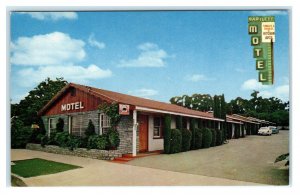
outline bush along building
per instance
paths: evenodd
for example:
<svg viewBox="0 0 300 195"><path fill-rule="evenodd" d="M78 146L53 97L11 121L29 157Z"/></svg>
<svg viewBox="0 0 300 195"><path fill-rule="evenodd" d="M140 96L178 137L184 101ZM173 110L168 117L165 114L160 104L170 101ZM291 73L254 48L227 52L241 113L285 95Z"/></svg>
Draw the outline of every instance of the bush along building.
<svg viewBox="0 0 300 195"><path fill-rule="evenodd" d="M225 140L235 138L243 137L249 135L256 134L259 127L267 124L267 121L236 115L226 115L226 119L222 119L214 117L213 113L200 112L172 104L160 102L123 94L72 83L69 83L57 94L39 111L38 115L42 117L47 134L48 140L47 144L51 145L51 135L59 130L61 134L65 134L82 139L88 138L86 142L87 147L110 150L116 150L121 154L131 154L135 157L138 153L162 150L166 153L173 153L185 151L192 149L206 148L223 144ZM80 144L75 144L74 147L80 147ZM67 141L73 143L70 139L65 139ZM106 135L105 139L100 135ZM60 139L60 142L64 142L64 139ZM56 135L56 140L60 137Z"/></svg>

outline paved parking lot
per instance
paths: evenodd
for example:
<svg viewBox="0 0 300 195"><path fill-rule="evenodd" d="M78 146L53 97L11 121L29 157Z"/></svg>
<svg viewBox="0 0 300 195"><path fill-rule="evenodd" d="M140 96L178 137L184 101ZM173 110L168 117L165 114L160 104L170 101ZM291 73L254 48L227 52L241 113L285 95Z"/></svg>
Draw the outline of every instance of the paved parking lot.
<svg viewBox="0 0 300 195"><path fill-rule="evenodd" d="M289 173L287 167L283 166L285 162L275 164L274 161L278 155L289 152L289 131L281 131L280 133L270 136L250 136L243 138L230 140L228 144L211 148L192 151L169 155L164 154L136 159L127 163L131 165L147 167L172 171L186 173L222 178L266 184L277 185L287 185L289 182Z"/></svg>
<svg viewBox="0 0 300 195"><path fill-rule="evenodd" d="M232 180L228 179L211 177L170 171L144 167L132 166L133 165L115 163L108 161L87 158L62 155L31 150L15 149L11 152L11 161L36 158L40 158L48 160L81 166L82 168L66 171L58 173L27 178L20 177L27 186L177 186L224 185L240 185L244 186L255 185L260 185L255 183Z"/></svg>

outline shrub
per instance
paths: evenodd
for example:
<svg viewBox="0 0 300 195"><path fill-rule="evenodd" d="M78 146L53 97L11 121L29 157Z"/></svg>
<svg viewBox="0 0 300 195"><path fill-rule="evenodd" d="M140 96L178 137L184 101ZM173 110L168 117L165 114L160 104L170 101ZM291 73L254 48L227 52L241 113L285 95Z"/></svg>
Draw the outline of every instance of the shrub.
<svg viewBox="0 0 300 195"><path fill-rule="evenodd" d="M173 153L177 153L181 151L182 138L181 131L177 129L171 129L171 134L170 147L170 151L171 155Z"/></svg>
<svg viewBox="0 0 300 195"><path fill-rule="evenodd" d="M212 140L212 133L210 129L208 128L203 128L202 131L202 143L203 141L202 146L202 148L209 148L211 144Z"/></svg>
<svg viewBox="0 0 300 195"><path fill-rule="evenodd" d="M223 141L223 134L222 130L216 130L216 146L222 145Z"/></svg>
<svg viewBox="0 0 300 195"><path fill-rule="evenodd" d="M40 133L40 129L32 129L32 131L29 142L32 143L40 143L42 134Z"/></svg>
<svg viewBox="0 0 300 195"><path fill-rule="evenodd" d="M195 128L195 133L194 131L195 137L195 141L194 148L196 149L200 149L202 146L202 130L198 128Z"/></svg>
<svg viewBox="0 0 300 195"><path fill-rule="evenodd" d="M58 145L58 144L55 139L57 133L55 132L50 132L50 137L48 137L48 145Z"/></svg>
<svg viewBox="0 0 300 195"><path fill-rule="evenodd" d="M88 137L92 135L95 135L95 127L92 121L90 119L88 125L88 126L86 130L85 131L85 135Z"/></svg>
<svg viewBox="0 0 300 195"><path fill-rule="evenodd" d="M119 145L120 141L119 136L119 132L118 134L117 130L115 130L111 128L111 130L110 128L106 135L103 136L106 136L107 140L107 148L110 149L116 149Z"/></svg>
<svg viewBox="0 0 300 195"><path fill-rule="evenodd" d="M24 123L19 119L13 119L11 123L11 148L25 148L27 143L29 142L32 131L31 127L25 126L24 127Z"/></svg>
<svg viewBox="0 0 300 195"><path fill-rule="evenodd" d="M43 135L41 138L41 139L40 143L42 147L45 147L47 144L48 146L49 140L47 135Z"/></svg>
<svg viewBox="0 0 300 195"><path fill-rule="evenodd" d="M106 136L100 135L93 135L88 138L87 149L98 149L102 150L106 148L107 144L107 140Z"/></svg>
<svg viewBox="0 0 300 195"><path fill-rule="evenodd" d="M191 141L192 135L191 131L187 129L182 129L181 134L182 132L182 144L181 151L186 151L190 150L191 145Z"/></svg>
<svg viewBox="0 0 300 195"><path fill-rule="evenodd" d="M67 145L69 149L70 150L72 151L80 146L80 142L81 142L80 138L79 138L75 136L70 136L69 134L69 138L67 144Z"/></svg>
<svg viewBox="0 0 300 195"><path fill-rule="evenodd" d="M211 129L212 139L210 147L211 146L212 147L216 146L216 130L215 129Z"/></svg>
<svg viewBox="0 0 300 195"><path fill-rule="evenodd" d="M170 152L170 147L171 131L171 115L166 115L164 121L164 128L163 133L164 131L164 153L169 154Z"/></svg>
<svg viewBox="0 0 300 195"><path fill-rule="evenodd" d="M79 147L82 148L87 148L88 138L89 137L80 137L80 142Z"/></svg>
<svg viewBox="0 0 300 195"><path fill-rule="evenodd" d="M240 130L239 126L235 126L234 138L238 139L239 137L240 139Z"/></svg>
<svg viewBox="0 0 300 195"><path fill-rule="evenodd" d="M60 132L56 133L54 140L57 145L61 147L67 147L67 143L69 142L70 137L68 132Z"/></svg>
<svg viewBox="0 0 300 195"><path fill-rule="evenodd" d="M195 146L195 136L196 126L195 128L196 123L196 119L192 118L191 120L191 124L190 127L192 135L191 138L191 149L196 149Z"/></svg>
<svg viewBox="0 0 300 195"><path fill-rule="evenodd" d="M177 129L182 130L183 128L183 117L181 116L176 116L176 127Z"/></svg>
<svg viewBox="0 0 300 195"><path fill-rule="evenodd" d="M61 118L59 118L57 123L56 124L56 131L59 132L63 132L64 130L64 120Z"/></svg>

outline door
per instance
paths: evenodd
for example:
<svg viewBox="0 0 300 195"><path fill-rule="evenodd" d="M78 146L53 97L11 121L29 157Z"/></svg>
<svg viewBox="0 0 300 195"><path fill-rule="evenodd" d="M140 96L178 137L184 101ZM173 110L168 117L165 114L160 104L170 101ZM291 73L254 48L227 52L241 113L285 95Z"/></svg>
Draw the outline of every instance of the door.
<svg viewBox="0 0 300 195"><path fill-rule="evenodd" d="M146 115L140 115L138 116L139 130L139 152L147 152L148 150L148 116Z"/></svg>

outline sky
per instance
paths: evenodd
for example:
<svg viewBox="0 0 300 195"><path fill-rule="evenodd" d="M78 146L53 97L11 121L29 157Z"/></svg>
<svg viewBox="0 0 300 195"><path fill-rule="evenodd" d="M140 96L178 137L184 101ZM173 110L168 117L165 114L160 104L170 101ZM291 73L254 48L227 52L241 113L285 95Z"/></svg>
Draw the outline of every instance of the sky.
<svg viewBox="0 0 300 195"><path fill-rule="evenodd" d="M67 81L165 102L169 102L170 98L175 96L190 95L195 93L217 95L224 93L227 102L238 97L249 99L253 90L258 90L263 97L276 97L285 101L289 101L289 74L290 68L289 33L289 13L283 10L265 11L259 11L164 11L98 12L12 12L10 17L11 21L10 60L10 88L11 102L16 103L25 97L31 90L48 77L54 79L58 77L64 77ZM255 68L255 61L248 31L248 16L264 16L273 15L276 21L276 40L274 47L275 84L271 86L262 85L258 81L258 73Z"/></svg>

